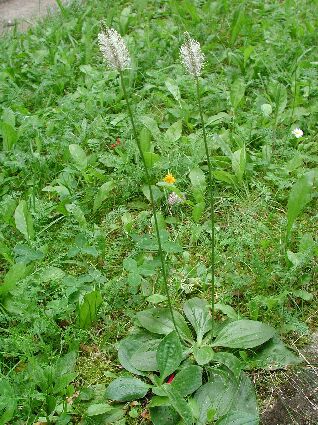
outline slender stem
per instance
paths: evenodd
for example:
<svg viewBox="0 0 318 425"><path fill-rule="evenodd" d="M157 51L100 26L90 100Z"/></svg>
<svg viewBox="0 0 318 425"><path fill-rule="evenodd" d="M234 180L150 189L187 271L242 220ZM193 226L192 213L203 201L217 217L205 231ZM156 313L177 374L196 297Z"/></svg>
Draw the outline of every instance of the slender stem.
<svg viewBox="0 0 318 425"><path fill-rule="evenodd" d="M211 264L212 280L211 284L212 300L212 337L214 334L214 328L215 296L215 228L214 205L214 188L211 162L208 147L205 127L202 108L201 101L200 88L199 79L200 78L196 77L196 85L198 104L203 134L203 137L208 168L208 188L210 204L211 231Z"/></svg>
<svg viewBox="0 0 318 425"><path fill-rule="evenodd" d="M149 189L150 199L151 206L154 219L156 235L158 243L158 251L160 259L165 291L166 293L168 304L174 327L180 339L180 335L176 323L173 310L172 305L168 284L167 275L165 264L164 254L162 249L162 245L157 217L156 210L150 177L147 165L143 151L140 144L130 104L129 99L125 85L123 74L124 73L120 72L120 76L121 84L123 91L128 111L133 130L133 134L138 147L139 152L144 166L147 184Z"/></svg>

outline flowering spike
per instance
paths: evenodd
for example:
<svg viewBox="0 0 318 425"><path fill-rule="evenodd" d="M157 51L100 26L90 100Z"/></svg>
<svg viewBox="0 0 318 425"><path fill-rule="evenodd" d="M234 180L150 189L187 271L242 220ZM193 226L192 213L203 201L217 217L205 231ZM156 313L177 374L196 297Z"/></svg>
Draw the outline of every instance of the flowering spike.
<svg viewBox="0 0 318 425"><path fill-rule="evenodd" d="M102 31L98 35L98 40L100 49L109 67L117 70L122 71L130 66L131 61L129 53L125 43L123 39L119 33L115 29L106 27L103 23L102 26Z"/></svg>
<svg viewBox="0 0 318 425"><path fill-rule="evenodd" d="M184 33L186 41L180 48L180 56L181 60L185 67L188 72L195 77L200 77L202 69L204 65L204 60L205 56L201 50L200 43L195 40L190 38L189 32Z"/></svg>

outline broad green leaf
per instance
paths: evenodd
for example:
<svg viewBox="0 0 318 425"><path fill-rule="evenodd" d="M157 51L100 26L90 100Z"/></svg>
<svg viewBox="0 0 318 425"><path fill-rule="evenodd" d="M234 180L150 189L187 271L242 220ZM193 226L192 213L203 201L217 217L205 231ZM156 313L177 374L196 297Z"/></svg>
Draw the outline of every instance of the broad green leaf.
<svg viewBox="0 0 318 425"><path fill-rule="evenodd" d="M212 346L219 346L231 348L240 348L244 349L257 347L267 341L275 335L275 329L270 326L257 321L247 320L239 320L230 323L223 328L219 333Z"/></svg>
<svg viewBox="0 0 318 425"><path fill-rule="evenodd" d="M89 406L87 410L86 415L90 417L92 416L101 415L105 413L107 413L114 409L113 407L106 403L100 403L98 404L93 404Z"/></svg>
<svg viewBox="0 0 318 425"><path fill-rule="evenodd" d="M174 98L176 101L180 103L181 98L180 91L178 85L175 80L174 80L171 78L167 78L165 81L165 85L168 90Z"/></svg>
<svg viewBox="0 0 318 425"><path fill-rule="evenodd" d="M183 308L184 313L187 318L193 327L196 333L197 337L197 341L200 345L204 336L207 332L211 330L212 326L211 315L209 309L209 305L206 300L195 297L185 302Z"/></svg>
<svg viewBox="0 0 318 425"><path fill-rule="evenodd" d="M0 121L0 135L2 136L3 142L3 149L4 151L8 151L12 149L18 140L19 138L19 134L17 130L11 125L9 123L3 122Z"/></svg>
<svg viewBox="0 0 318 425"><path fill-rule="evenodd" d="M17 263L12 266L7 273L4 278L4 280L2 284L0 282L0 296L5 294L11 291L16 285L18 281L25 277L27 270L26 265L22 263Z"/></svg>
<svg viewBox="0 0 318 425"><path fill-rule="evenodd" d="M315 296L311 293L305 290L301 289L302 290L298 290L292 291L292 293L293 295L304 300L305 301L312 301L314 297Z"/></svg>
<svg viewBox="0 0 318 425"><path fill-rule="evenodd" d="M169 406L170 404L169 398L166 396L158 396L156 395L152 397L150 403L148 404L148 408L163 406Z"/></svg>
<svg viewBox="0 0 318 425"><path fill-rule="evenodd" d="M276 112L278 116L284 111L287 105L287 91L286 87L282 84L274 81L270 83L268 87L268 91L271 97L275 104Z"/></svg>
<svg viewBox="0 0 318 425"><path fill-rule="evenodd" d="M249 377L243 372L242 372L239 380L236 385L236 390L233 398L228 410L227 414L233 417L235 412L239 409L240 412L251 416L254 420L250 423L255 425L259 423L259 417L258 408L254 386Z"/></svg>
<svg viewBox="0 0 318 425"><path fill-rule="evenodd" d="M156 202L162 198L164 196L162 192L156 185L153 185L151 186L154 200ZM149 202L151 201L150 193L148 185L143 185L142 188L142 192Z"/></svg>
<svg viewBox="0 0 318 425"><path fill-rule="evenodd" d="M243 148L239 149L234 152L233 151L232 160L232 168L239 182L241 183L245 172L246 164L246 151L244 146Z"/></svg>
<svg viewBox="0 0 318 425"><path fill-rule="evenodd" d="M199 346L195 345L193 348L193 354L195 359L198 364L199 365L203 365L207 364L212 360L214 356L214 352L210 346Z"/></svg>
<svg viewBox="0 0 318 425"><path fill-rule="evenodd" d="M181 397L185 397L191 394L197 390L202 384L202 368L196 365L193 365L182 368L176 375L171 383L172 388L177 390Z"/></svg>
<svg viewBox="0 0 318 425"><path fill-rule="evenodd" d="M52 394L57 395L61 393L61 391L64 391L72 381L74 381L78 374L75 372L70 372L72 373L67 373L60 376L57 376L55 379L54 386L52 392Z"/></svg>
<svg viewBox="0 0 318 425"><path fill-rule="evenodd" d="M165 378L175 371L180 364L183 358L181 342L175 330L174 330L163 338L158 347L157 351L156 356L158 367L160 374L160 379L162 383Z"/></svg>
<svg viewBox="0 0 318 425"><path fill-rule="evenodd" d="M234 109L235 111L243 99L244 97L246 85L243 79L237 78L233 83L231 87L230 95L231 103Z"/></svg>
<svg viewBox="0 0 318 425"><path fill-rule="evenodd" d="M116 401L120 401L123 402L136 400L144 397L147 393L149 389L149 385L140 380L136 378L128 377L121 377L116 379L110 383L106 390L106 398Z"/></svg>
<svg viewBox="0 0 318 425"><path fill-rule="evenodd" d="M149 130L155 140L159 140L161 136L157 123L151 116L145 115L143 116L141 116L140 119L141 123Z"/></svg>
<svg viewBox="0 0 318 425"><path fill-rule="evenodd" d="M199 202L194 205L192 209L192 216L193 220L197 223L199 222L205 210L205 202Z"/></svg>
<svg viewBox="0 0 318 425"><path fill-rule="evenodd" d="M151 150L151 134L149 130L147 128L143 127L139 135L139 137L140 147L143 152L150 152Z"/></svg>
<svg viewBox="0 0 318 425"><path fill-rule="evenodd" d="M73 203L71 204L66 204L65 207L67 211L68 212L74 216L74 217L78 222L81 227L86 227L87 225L86 219L84 214L81 208L77 204Z"/></svg>
<svg viewBox="0 0 318 425"><path fill-rule="evenodd" d="M149 296L146 299L149 303L156 304L163 302L167 300L167 297L161 294L153 294Z"/></svg>
<svg viewBox="0 0 318 425"><path fill-rule="evenodd" d="M294 184L289 195L287 207L287 237L289 237L291 232L292 227L295 221L304 209L307 204L311 201L313 191L313 187L316 175L315 170L309 172L304 175Z"/></svg>
<svg viewBox="0 0 318 425"><path fill-rule="evenodd" d="M14 416L17 405L16 397L14 393L13 389L9 383L4 379L0 379L0 424L3 425L7 424L11 421Z"/></svg>
<svg viewBox="0 0 318 425"><path fill-rule="evenodd" d="M78 308L78 321L80 328L85 329L89 329L93 322L96 320L97 316L98 310L102 303L102 299L101 295L99 291L93 291L86 294L83 301Z"/></svg>
<svg viewBox="0 0 318 425"><path fill-rule="evenodd" d="M161 342L161 339L152 339L147 341L140 345L138 349L135 351L131 357L131 363L133 367L142 372L147 371L158 371L159 369L157 361L157 351L158 347Z"/></svg>
<svg viewBox="0 0 318 425"><path fill-rule="evenodd" d="M243 366L242 362L237 358L234 354L226 352L219 352L215 353L213 358L213 362L217 362L221 364L226 366L232 372L236 379L238 379L241 373Z"/></svg>
<svg viewBox="0 0 318 425"><path fill-rule="evenodd" d="M169 384L164 387L165 392L169 399L172 406L178 413L181 417L182 418L185 425L193 425L193 418L191 410L189 405L181 396L175 388L174 388Z"/></svg>
<svg viewBox="0 0 318 425"><path fill-rule="evenodd" d="M157 154L153 152L145 152L143 153L145 161L147 168L152 168L156 162L158 162L160 159L160 155Z"/></svg>
<svg viewBox="0 0 318 425"><path fill-rule="evenodd" d="M248 362L246 366L249 369L257 369L259 368L269 370L274 370L284 368L289 365L295 365L301 363L302 361L297 355L287 348L283 342L279 338L275 336L269 341L264 345L260 351L255 353L253 356L248 358Z"/></svg>
<svg viewBox="0 0 318 425"><path fill-rule="evenodd" d="M16 208L14 215L16 228L24 235L27 240L31 240L34 238L34 234L33 221L31 213L29 212L27 204L25 200L21 200Z"/></svg>
<svg viewBox="0 0 318 425"><path fill-rule="evenodd" d="M197 168L193 168L189 173L189 176L191 183L194 188L198 188L203 191L205 191L206 185L206 178L204 173L200 168L196 167Z"/></svg>
<svg viewBox="0 0 318 425"><path fill-rule="evenodd" d="M74 371L76 363L77 355L76 351L71 351L58 359L55 365L55 370L57 371L58 375L62 375L70 373Z"/></svg>
<svg viewBox="0 0 318 425"><path fill-rule="evenodd" d="M11 264L15 263L14 262L11 250L4 241L0 240L0 254L5 260Z"/></svg>
<svg viewBox="0 0 318 425"><path fill-rule="evenodd" d="M251 414L237 410L236 411L232 411L228 414L219 419L216 423L216 425L258 425L259 423L259 418ZM238 409L241 407L237 406Z"/></svg>
<svg viewBox="0 0 318 425"><path fill-rule="evenodd" d="M232 45L236 42L238 36L242 29L245 22L245 9L242 5L240 7L236 9L233 16L233 20L231 24L231 34L230 41Z"/></svg>
<svg viewBox="0 0 318 425"><path fill-rule="evenodd" d="M215 309L216 311L220 311L224 314L230 319L235 321L239 319L240 317L238 313L236 313L232 306L225 304L220 303L216 303L215 305Z"/></svg>
<svg viewBox="0 0 318 425"><path fill-rule="evenodd" d="M110 193L113 189L115 185L113 180L111 180L106 182L100 187L94 200L93 211L96 212L102 205L102 204L107 198Z"/></svg>
<svg viewBox="0 0 318 425"><path fill-rule="evenodd" d="M232 185L235 185L236 181L236 179L234 175L222 170L216 170L214 171L213 172L213 176L214 176L216 180L222 181L228 183Z"/></svg>
<svg viewBox="0 0 318 425"><path fill-rule="evenodd" d="M169 142L171 144L176 142L181 137L182 133L182 120L179 120L170 126L167 130L165 134L165 137L168 143Z"/></svg>
<svg viewBox="0 0 318 425"><path fill-rule="evenodd" d="M144 373L133 366L132 361L133 356L144 343L151 341L157 341L158 338L151 334L142 330L135 334L130 335L119 342L118 347L118 358L122 366L127 370L137 375L144 375Z"/></svg>
<svg viewBox="0 0 318 425"><path fill-rule="evenodd" d="M180 416L173 407L169 406L157 406L159 407L154 407L150 408L150 410L151 420L154 425L179 425L180 423Z"/></svg>
<svg viewBox="0 0 318 425"><path fill-rule="evenodd" d="M74 162L78 169L82 171L86 169L87 168L88 160L85 152L81 146L77 144L70 144L69 146L69 150L72 158Z"/></svg>
<svg viewBox="0 0 318 425"><path fill-rule="evenodd" d="M226 414L231 404L236 392L236 388L237 384L235 378L230 373L226 373L220 370L212 370L210 378L208 382L198 389L194 396L194 398L200 408L199 416L197 421L197 425L205 425L208 420L209 412L214 412L215 418L216 419Z"/></svg>
<svg viewBox="0 0 318 425"><path fill-rule="evenodd" d="M210 117L206 120L206 126L213 126L225 121L229 121L231 119L230 115L224 112L221 112L217 114Z"/></svg>
<svg viewBox="0 0 318 425"><path fill-rule="evenodd" d="M142 327L153 333L166 335L170 333L174 330L174 327L170 312L168 308L154 308L146 310L137 313L138 320ZM188 340L192 340L192 335L190 330L185 320L181 314L174 309L174 317L178 330L182 337Z"/></svg>

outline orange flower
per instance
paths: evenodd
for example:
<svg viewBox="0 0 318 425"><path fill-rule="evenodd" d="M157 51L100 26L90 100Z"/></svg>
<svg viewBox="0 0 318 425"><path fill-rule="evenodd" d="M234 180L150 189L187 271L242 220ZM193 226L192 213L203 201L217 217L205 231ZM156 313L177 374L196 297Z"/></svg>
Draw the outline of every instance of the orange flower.
<svg viewBox="0 0 318 425"><path fill-rule="evenodd" d="M171 184L175 183L176 181L175 177L169 172L163 179L164 182Z"/></svg>

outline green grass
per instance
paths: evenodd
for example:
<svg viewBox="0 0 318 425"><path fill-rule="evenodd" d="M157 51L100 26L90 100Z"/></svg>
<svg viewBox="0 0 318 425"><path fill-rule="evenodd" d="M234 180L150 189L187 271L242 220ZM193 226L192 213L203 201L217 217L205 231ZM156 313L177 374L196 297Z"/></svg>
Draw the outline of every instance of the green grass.
<svg viewBox="0 0 318 425"><path fill-rule="evenodd" d="M125 37L133 59L133 67L126 77L138 122L138 131L143 128L144 116L153 118L149 127L154 151L162 157L152 170L153 184L160 182L169 170L177 178L177 187L193 202L192 186L188 174L195 166L207 171L193 83L182 69L178 51L185 29L201 43L206 59L202 82L202 100L206 120L222 111L229 115L207 126L208 140L215 169L229 174L216 179L216 301L231 305L247 318L262 320L275 326L286 341L295 339L299 344L317 325L317 199L315 195L294 226L288 249L297 253L301 238L307 233L313 237L313 247L305 252L299 265L293 265L286 256L285 245L287 200L292 186L304 173L317 167L318 144L317 16L316 2L208 1L161 1L155 0L115 1L89 0L82 5L76 2L23 33L6 34L0 41L0 122L11 123L13 147L0 151L0 274L5 275L13 263L27 264L25 276L0 303L0 377L10 385L16 406L11 423L32 424L43 416L43 394L32 372L32 360L43 367L51 365L64 354L74 349L78 354L75 390L107 382L120 371L115 344L131 327L134 313L146 306L145 296L162 290L156 253L139 247L137 237L154 234L149 203L142 190L145 178L134 142L116 72L105 69L96 41L101 18ZM210 239L208 211L194 221L191 206L185 204L173 209L168 207L165 193L158 204L168 236L182 246L182 251L167 255L172 297L178 306L189 295L208 292ZM94 289L100 290L103 300L97 320L90 329L82 330L77 323L77 305L84 295ZM20 200L25 200L34 225L34 238L28 241L17 228L14 213ZM232 169L230 154L246 146L246 168L241 182ZM85 416L88 401L81 397L73 403L73 423L91 423ZM125 258L133 258L143 270L141 288L122 265ZM70 155L69 144L80 144L87 156L87 166L81 168ZM93 207L99 188L111 179L115 186L94 212ZM165 134L168 128L180 119L182 123L182 135L172 142ZM246 86L244 96L236 106L233 84L237 79ZM296 139L290 133L295 126L304 130L304 138ZM171 85L181 93L179 103L171 93ZM261 109L264 104L271 104L272 112L267 116ZM111 147L118 137L122 142L117 149ZM139 416L128 420L136 424L142 421ZM298 290L307 290L303 300ZM96 398L100 396L101 387L96 387Z"/></svg>

